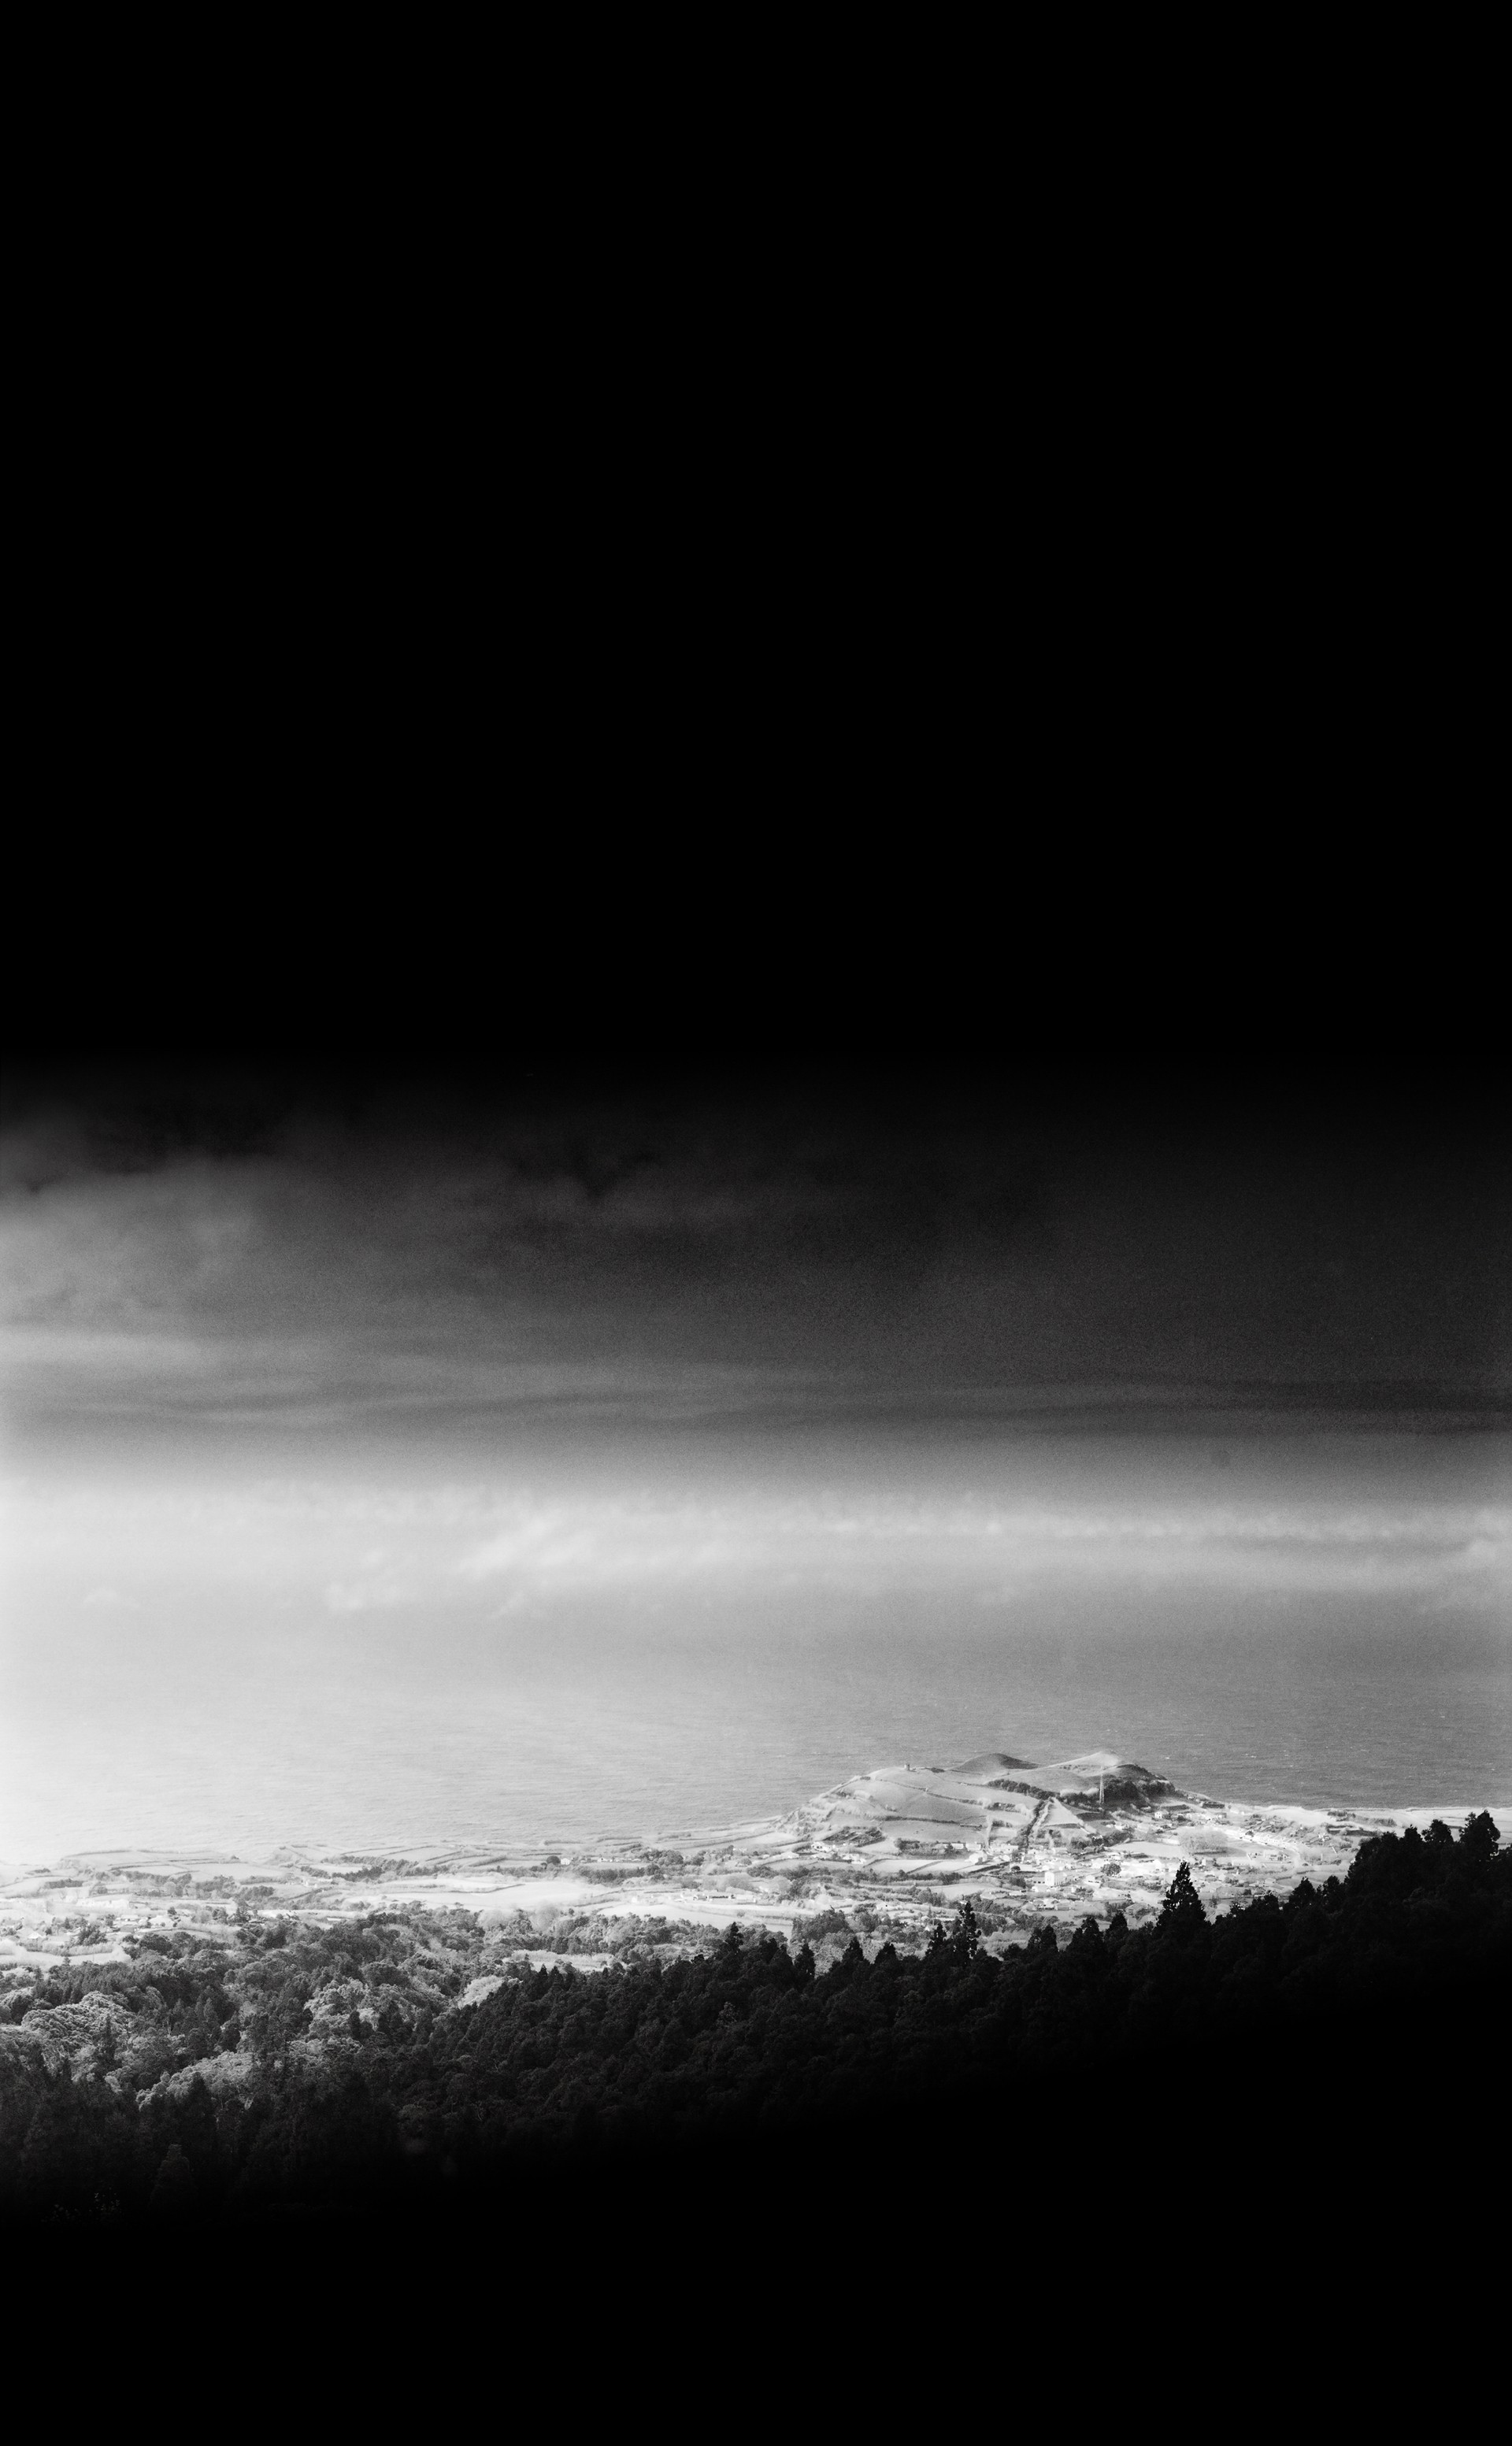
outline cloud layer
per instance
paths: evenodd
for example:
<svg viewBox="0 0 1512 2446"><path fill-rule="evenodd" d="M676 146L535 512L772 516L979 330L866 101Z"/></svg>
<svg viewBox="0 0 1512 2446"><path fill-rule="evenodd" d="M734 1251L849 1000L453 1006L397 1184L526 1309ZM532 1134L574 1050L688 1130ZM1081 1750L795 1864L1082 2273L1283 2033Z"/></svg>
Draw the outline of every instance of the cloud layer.
<svg viewBox="0 0 1512 2446"><path fill-rule="evenodd" d="M1139 1386L1258 1400L1493 1405L1510 1393L1506 1166L1491 1133L1455 1152L1337 1123L1276 1132L1220 1110L1167 1116L1026 1108L922 1090L889 1101L816 1092L718 1102L690 1097L433 1111L414 1100L349 1116L142 1105L29 1112L5 1138L0 1229L9 1414L20 1431L49 1422L85 1432L182 1425L338 1433L403 1414L471 1421L550 1408L655 1416L783 1407L803 1415L886 1399L902 1407Z"/></svg>
<svg viewBox="0 0 1512 2446"><path fill-rule="evenodd" d="M1512 1508L1490 1503L1369 1498L1337 1503L1269 1498L1066 1500L840 1493L561 1494L444 1488L430 1492L312 1484L238 1491L62 1494L20 1486L7 1499L8 1540L16 1569L57 1586L73 1579L79 1604L99 1610L139 1609L169 1590L260 1590L270 1602L347 1617L405 1608L488 1615L589 1597L681 1599L836 1589L860 1597L898 1590L948 1592L990 1606L1047 1587L1381 1592L1512 1612Z"/></svg>

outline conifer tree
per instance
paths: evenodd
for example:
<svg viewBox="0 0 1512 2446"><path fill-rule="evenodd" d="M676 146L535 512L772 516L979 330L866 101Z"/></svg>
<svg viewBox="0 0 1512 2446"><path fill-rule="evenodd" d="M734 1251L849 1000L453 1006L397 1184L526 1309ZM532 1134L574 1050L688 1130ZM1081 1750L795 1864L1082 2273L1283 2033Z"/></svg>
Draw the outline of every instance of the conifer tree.
<svg viewBox="0 0 1512 2446"><path fill-rule="evenodd" d="M1182 1860L1163 1900L1159 1925L1161 1931L1184 1936L1206 1925L1206 1913L1193 1882L1189 1864Z"/></svg>

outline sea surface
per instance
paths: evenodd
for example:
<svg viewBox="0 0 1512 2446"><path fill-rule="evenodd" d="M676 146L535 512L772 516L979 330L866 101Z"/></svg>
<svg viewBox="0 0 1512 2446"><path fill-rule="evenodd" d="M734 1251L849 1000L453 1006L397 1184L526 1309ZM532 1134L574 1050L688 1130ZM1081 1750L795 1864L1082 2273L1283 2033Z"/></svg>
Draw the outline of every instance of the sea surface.
<svg viewBox="0 0 1512 2446"><path fill-rule="evenodd" d="M289 1624L226 1595L200 1623L157 1622L149 1610L32 1636L12 1621L0 1650L0 1859L36 1862L88 1847L217 1848L253 1856L285 1842L363 1850L528 1841L568 1846L597 1835L695 1831L783 1810L860 1770L904 1758L934 1764L993 1747L1037 1762L1104 1747L1215 1797L1376 1806L1512 1804L1512 1627L1492 1611L1429 1609L1409 1598L1061 1591L993 1612L948 1599L793 1595L678 1614L580 1603L506 1621L437 1623L419 1610Z"/></svg>

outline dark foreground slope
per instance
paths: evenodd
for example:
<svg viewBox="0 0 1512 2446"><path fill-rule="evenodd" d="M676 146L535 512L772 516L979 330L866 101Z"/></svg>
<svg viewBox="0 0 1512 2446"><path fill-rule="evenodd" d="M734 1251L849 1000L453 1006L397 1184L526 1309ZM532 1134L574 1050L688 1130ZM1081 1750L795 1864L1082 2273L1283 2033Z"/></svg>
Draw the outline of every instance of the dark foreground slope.
<svg viewBox="0 0 1512 2446"><path fill-rule="evenodd" d="M1026 2253L1093 2254L1101 2284L1162 2235L1191 2248L1231 2217L1281 2232L1321 2260L1427 2213L1455 2221L1504 2192L1505 2089L1500 2056L1512 1992L1512 1861L1484 1816L1457 1842L1443 1829L1367 1844L1345 1880L1208 1920L1181 1872L1153 1929L1085 1928L1063 1948L1049 1929L1002 1961L981 1949L968 1908L920 1960L850 1953L818 1978L809 1953L731 1934L708 1957L590 1978L544 1971L461 2009L349 2020L347 2045L312 2062L290 2049L325 1981L397 1992L382 1926L321 1937L282 1930L201 1971L150 1954L134 1967L189 2028L255 2033L256 2072L244 2097L217 2098L206 2079L140 2101L100 2071L47 2070L33 2005L0 2055L0 2197L12 2240L37 2254L203 2272L277 2249L384 2285L415 2244L506 2285L564 2266L585 2283L626 2284L710 2249L753 2271L784 2248L844 2282L918 2275L947 2260L1006 2281Z"/></svg>

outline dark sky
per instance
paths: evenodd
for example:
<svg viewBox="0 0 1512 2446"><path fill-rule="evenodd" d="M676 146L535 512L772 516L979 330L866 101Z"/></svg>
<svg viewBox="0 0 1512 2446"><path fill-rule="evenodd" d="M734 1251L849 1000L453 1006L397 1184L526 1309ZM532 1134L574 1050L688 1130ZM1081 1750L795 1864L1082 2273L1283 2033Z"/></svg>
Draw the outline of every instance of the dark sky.
<svg viewBox="0 0 1512 2446"><path fill-rule="evenodd" d="M1489 1421L1512 1395L1508 1142L1489 1082L1465 1074L1063 1068L921 1064L635 1066L256 1063L124 1059L16 1066L8 1086L4 1179L12 1430L87 1435L191 1424L363 1432L406 1417L478 1434L511 1418L728 1419L1116 1417L1127 1425L1223 1412Z"/></svg>

